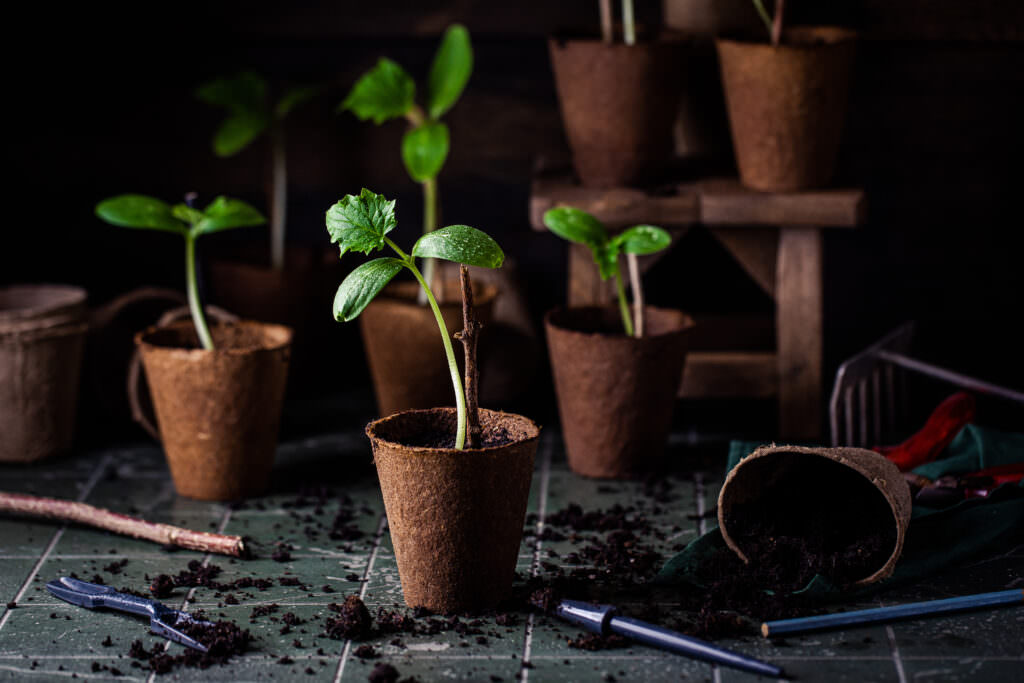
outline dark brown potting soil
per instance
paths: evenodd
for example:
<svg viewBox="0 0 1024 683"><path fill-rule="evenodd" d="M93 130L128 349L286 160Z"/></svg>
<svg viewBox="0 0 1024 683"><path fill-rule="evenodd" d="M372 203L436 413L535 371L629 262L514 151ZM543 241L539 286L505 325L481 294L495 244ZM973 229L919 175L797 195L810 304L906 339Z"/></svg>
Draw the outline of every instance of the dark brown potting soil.
<svg viewBox="0 0 1024 683"><path fill-rule="evenodd" d="M372 620L369 612L362 600L358 596L352 595L347 597L341 605L334 603L329 604L328 608L337 614L337 617L328 617L325 622L324 636L337 640L364 640L372 635Z"/></svg>
<svg viewBox="0 0 1024 683"><path fill-rule="evenodd" d="M416 447L451 449L455 447L455 432L428 431L414 434L404 440L404 445ZM495 430L485 430L482 435L481 448L487 448L504 446L513 442L512 436L506 428L500 428Z"/></svg>
<svg viewBox="0 0 1024 683"><path fill-rule="evenodd" d="M211 624L189 623L177 626L179 629L208 648L208 652L204 653L187 647L179 654L172 655L167 652L163 641L155 643L150 650L146 649L140 640L132 641L128 655L133 659L145 663L146 667L158 674L168 673L182 666L205 669L211 666L225 663L235 656L246 652L252 640L251 633L228 621L219 621Z"/></svg>

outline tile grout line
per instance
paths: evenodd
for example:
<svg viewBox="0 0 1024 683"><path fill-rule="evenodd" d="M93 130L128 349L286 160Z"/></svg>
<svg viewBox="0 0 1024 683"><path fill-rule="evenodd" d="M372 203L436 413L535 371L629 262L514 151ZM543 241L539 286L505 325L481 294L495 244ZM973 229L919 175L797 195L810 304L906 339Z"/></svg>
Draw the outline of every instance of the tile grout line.
<svg viewBox="0 0 1024 683"><path fill-rule="evenodd" d="M217 533L222 534L226 528L232 516L232 509L228 506L217 528ZM178 607L178 611L186 611L190 601L194 596L198 586L192 586ZM214 553L207 552L200 563L203 568L207 567ZM146 683L153 683L158 672L152 671L146 679ZM166 640L164 644L164 652L169 651L172 641Z"/></svg>
<svg viewBox="0 0 1024 683"><path fill-rule="evenodd" d="M705 518L706 508L705 497L706 491L704 485L703 473L698 471L694 473L694 496L697 519L697 525L698 537L703 536L706 532L706 522ZM717 664L712 664L712 677L713 683L722 683L721 670Z"/></svg>
<svg viewBox="0 0 1024 683"><path fill-rule="evenodd" d="M378 555L384 532L387 527L387 517L385 511L381 516L375 536L374 543L364 571L362 584L358 595L361 601L364 598L368 590L370 575ZM343 648L335 675L333 679L334 683L340 683L345 669L349 654L351 650L352 640L347 639Z"/></svg>
<svg viewBox="0 0 1024 683"><path fill-rule="evenodd" d="M542 538L546 513L550 476L551 454L552 447L550 439L545 441L541 464L541 476L538 506L538 520L536 526L536 537L530 571L531 579L539 574L541 549L543 543ZM530 662L535 616L532 611L528 617L525 629L523 654L521 662L520 679L521 683L527 683L529 678Z"/></svg>
<svg viewBox="0 0 1024 683"><path fill-rule="evenodd" d="M886 632L890 646L892 658L897 674L899 683L907 683L907 679L902 660L896 640L894 631L891 625L886 625Z"/></svg>
<svg viewBox="0 0 1024 683"><path fill-rule="evenodd" d="M68 523L64 523L54 534L43 552L37 560L25 581L15 596L13 602L18 603L27 591L43 565L47 560L68 527ZM98 483L100 479L105 472L110 461L110 456L103 456L81 490L75 502L84 502ZM0 619L0 629L2 629L9 619L12 610L8 609Z"/></svg>

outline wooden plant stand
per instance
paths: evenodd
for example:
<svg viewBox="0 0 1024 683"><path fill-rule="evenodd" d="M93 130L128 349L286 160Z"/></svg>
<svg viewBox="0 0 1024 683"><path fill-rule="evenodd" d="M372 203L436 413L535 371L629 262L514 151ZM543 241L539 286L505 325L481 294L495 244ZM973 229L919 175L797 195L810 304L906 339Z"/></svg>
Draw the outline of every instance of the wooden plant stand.
<svg viewBox="0 0 1024 683"><path fill-rule="evenodd" d="M613 231L638 223L657 224L672 232L674 244L694 225L706 226L751 277L776 303L774 351L700 350L689 353L679 395L686 398L777 397L779 405L779 432L780 438L812 440L820 439L822 422L823 295L823 228L853 228L863 223L866 201L862 189L836 189L791 193L764 193L747 190L735 179L718 178L678 184L673 192L653 194L627 188L599 189L580 187L567 172L541 172L533 182L530 203L530 218L533 229L543 231L542 213L555 206L570 205L596 215ZM572 244L568 256L568 302L571 306L602 304L614 299L612 285L601 281L587 248ZM660 255L641 258L641 269L649 269Z"/></svg>

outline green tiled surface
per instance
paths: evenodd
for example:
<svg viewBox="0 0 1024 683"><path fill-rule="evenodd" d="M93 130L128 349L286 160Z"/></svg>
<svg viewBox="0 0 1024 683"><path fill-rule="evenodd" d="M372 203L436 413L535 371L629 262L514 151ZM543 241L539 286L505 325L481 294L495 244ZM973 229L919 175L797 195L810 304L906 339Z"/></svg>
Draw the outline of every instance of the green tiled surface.
<svg viewBox="0 0 1024 683"><path fill-rule="evenodd" d="M519 681L753 681L753 676L641 647L589 652L567 647L567 638L579 636L579 629L545 616L518 613L515 625L499 626L492 617L481 620L487 643L451 632L401 637L401 645L391 644L394 634L371 641L382 658L364 661L353 656L354 645L320 636L328 604L360 593L371 610L398 608L403 597L368 447L359 431L283 444L279 452L274 493L237 507L177 498L158 448L140 447L84 454L36 466L3 467L4 489L78 499L156 521L244 535L253 539L260 560L240 561L185 551L169 553L155 545L84 528L8 518L0 519L0 590L4 602L16 600L19 606L0 615L0 680L31 680L154 680L146 671L132 667L126 654L130 641L160 642L146 633L146 622L125 615L90 612L61 603L42 589L46 580L73 572L86 579L99 572L113 586L145 590L150 576L179 572L194 558L221 566L224 583L243 577L294 577L304 585L240 590L243 605L230 605L213 589L178 590L166 602L176 607L190 594L190 608L249 627L257 639L255 650L226 667L182 671L162 678L209 681L364 681L377 662L386 661L419 680ZM1024 667L1024 609L1016 608L770 641L754 637L724 641L720 644L779 664L803 681L1021 681ZM667 501L653 500L645 484L584 480L567 471L557 433L548 432L542 441L528 506L531 514L551 513L575 502L586 510L632 505L644 511L660 538L644 540L665 557L703 532L711 522L693 517L713 508L721 477L679 458ZM1018 548L920 585L887 593L864 607L1024 585L1024 548ZM569 539L537 541L527 536L520 551L518 571L521 578L566 564L566 555L580 548ZM348 523L362 534L355 540L331 540L319 525L330 525L339 507L339 495L348 495L354 515ZM301 486L326 485L334 492L317 513L315 505L291 506ZM647 596L634 590L621 604L625 611L644 611ZM279 564L268 557L278 543L290 545L291 559ZM304 621L282 635L280 616L288 611ZM250 619L254 606L279 604L278 612ZM114 577L103 568L121 558L129 561ZM100 645L109 634L112 646Z"/></svg>

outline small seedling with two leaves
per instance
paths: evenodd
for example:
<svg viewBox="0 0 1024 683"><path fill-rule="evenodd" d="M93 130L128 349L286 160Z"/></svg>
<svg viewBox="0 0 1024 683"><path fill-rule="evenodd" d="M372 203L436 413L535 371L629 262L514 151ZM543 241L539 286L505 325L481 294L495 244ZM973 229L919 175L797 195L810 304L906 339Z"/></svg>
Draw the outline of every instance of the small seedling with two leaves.
<svg viewBox="0 0 1024 683"><path fill-rule="evenodd" d="M401 270L408 269L419 283L432 310L440 330L455 393L457 413L456 449L465 448L468 419L471 424L478 424L477 416L467 412L467 404L472 410L476 405L476 396L466 396L442 313L427 281L415 263L417 258L437 258L469 266L499 268L505 259L499 245L484 232L465 225L451 225L421 236L409 253L404 252L387 235L396 227L395 202L364 188L359 195L347 195L330 208L326 217L327 229L333 243L339 244L341 257L351 250L369 255L388 246L398 256L377 258L354 269L338 287L333 306L334 317L339 321L350 321L358 317L366 307ZM468 277L463 267L463 294L468 294ZM467 360L467 376L475 364Z"/></svg>
<svg viewBox="0 0 1024 683"><path fill-rule="evenodd" d="M213 349L214 345L199 297L196 273L195 243L199 236L230 229L265 224L265 219L255 208L240 200L219 196L202 211L182 202L173 206L156 198L135 194L124 194L100 202L95 210L97 216L108 223L121 227L152 230L174 233L183 237L185 241L186 277L187 299L191 315L202 347L207 350Z"/></svg>
<svg viewBox="0 0 1024 683"><path fill-rule="evenodd" d="M665 249L671 242L671 235L662 228L649 225L635 225L613 237L609 236L604 224L591 214L572 207L560 207L546 211L542 220L551 232L569 241L585 245L590 248L602 280L614 279L624 330L628 336L642 336L642 294L639 282L639 274L634 263L631 269L633 273L632 286L636 308L637 320L635 325L631 318L619 263L619 254L636 255L651 254Z"/></svg>
<svg viewBox="0 0 1024 683"><path fill-rule="evenodd" d="M275 270L283 269L285 257L285 225L287 205L287 175L285 129L285 120L292 111L322 92L321 86L299 86L286 90L275 103L271 102L269 85L263 77L253 71L244 71L233 76L215 79L200 86L195 93L198 99L210 105L226 110L227 114L212 137L213 152L220 157L230 157L240 152L268 130L270 135L272 162L272 195L270 205L270 244L271 264Z"/></svg>

